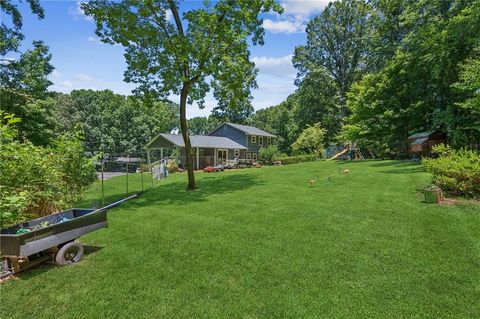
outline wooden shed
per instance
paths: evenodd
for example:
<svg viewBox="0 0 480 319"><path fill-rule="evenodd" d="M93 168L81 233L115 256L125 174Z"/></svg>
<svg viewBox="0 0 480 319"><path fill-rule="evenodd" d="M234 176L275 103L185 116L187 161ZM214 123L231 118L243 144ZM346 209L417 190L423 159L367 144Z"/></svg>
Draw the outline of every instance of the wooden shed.
<svg viewBox="0 0 480 319"><path fill-rule="evenodd" d="M446 143L446 138L445 134L435 131L430 132L421 132L413 134L408 137L408 141L410 149L410 152L415 154L429 156L432 152L432 147L439 144Z"/></svg>

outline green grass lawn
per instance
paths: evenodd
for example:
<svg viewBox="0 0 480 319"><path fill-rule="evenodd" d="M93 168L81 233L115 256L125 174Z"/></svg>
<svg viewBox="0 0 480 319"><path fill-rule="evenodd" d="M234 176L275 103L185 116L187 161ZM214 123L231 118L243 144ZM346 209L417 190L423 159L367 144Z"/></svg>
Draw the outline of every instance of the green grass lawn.
<svg viewBox="0 0 480 319"><path fill-rule="evenodd" d="M422 203L421 189L429 184L429 178L420 165L391 161L364 162L317 162L277 167L268 167L211 174L197 173L199 190L186 192L186 174L174 174L168 180L159 182L140 197L108 212L109 227L80 238L88 253L80 263L67 267L44 265L27 272L1 286L1 318L342 318L480 318L480 206L471 204L441 206ZM107 181L109 200L120 197L125 190L122 177ZM99 197L98 185L83 202L94 203ZM337 174L339 169L350 169L350 176ZM321 178L310 188L308 181L317 176Z"/></svg>

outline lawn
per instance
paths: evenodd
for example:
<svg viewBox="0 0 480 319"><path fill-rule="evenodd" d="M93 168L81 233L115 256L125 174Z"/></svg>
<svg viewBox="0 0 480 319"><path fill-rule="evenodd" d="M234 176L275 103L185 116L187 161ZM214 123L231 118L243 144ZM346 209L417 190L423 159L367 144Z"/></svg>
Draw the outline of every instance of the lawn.
<svg viewBox="0 0 480 319"><path fill-rule="evenodd" d="M69 267L45 265L27 272L1 286L1 318L342 318L480 318L480 206L472 204L440 206L422 203L421 189L429 184L429 177L418 164L389 161L362 162L318 162L207 174L197 173L199 190L186 192L186 174L175 174L150 189L139 198L109 211L109 227L82 237L88 253L80 263ZM124 190L123 178L119 177L106 182L109 200L119 197ZM83 203L94 203L100 196L97 185L85 199ZM338 172L349 168L349 177ZM314 178L318 179L313 187L307 182ZM138 180L139 174L129 177Z"/></svg>

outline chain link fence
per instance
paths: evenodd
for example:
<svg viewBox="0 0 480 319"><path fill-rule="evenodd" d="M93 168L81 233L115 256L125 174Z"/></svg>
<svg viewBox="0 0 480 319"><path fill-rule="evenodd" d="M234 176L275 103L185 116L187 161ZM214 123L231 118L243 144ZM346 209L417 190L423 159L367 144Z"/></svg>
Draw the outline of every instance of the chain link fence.
<svg viewBox="0 0 480 319"><path fill-rule="evenodd" d="M159 154L153 153L150 156L150 165L146 153L130 155L131 154L106 154L102 157L97 158L95 163L98 179L84 194L77 205L80 207L101 207L118 200L133 194L140 194L157 185L168 176L168 172Z"/></svg>

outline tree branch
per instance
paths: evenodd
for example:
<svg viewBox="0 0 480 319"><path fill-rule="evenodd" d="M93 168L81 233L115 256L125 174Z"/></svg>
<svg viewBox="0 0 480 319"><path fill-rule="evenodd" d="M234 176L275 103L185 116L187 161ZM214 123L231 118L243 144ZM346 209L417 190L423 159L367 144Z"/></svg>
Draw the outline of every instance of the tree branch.
<svg viewBox="0 0 480 319"><path fill-rule="evenodd" d="M177 28L180 34L184 36L183 26L174 0L169 0L168 2L174 18Z"/></svg>

